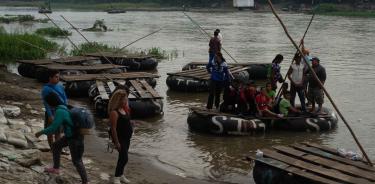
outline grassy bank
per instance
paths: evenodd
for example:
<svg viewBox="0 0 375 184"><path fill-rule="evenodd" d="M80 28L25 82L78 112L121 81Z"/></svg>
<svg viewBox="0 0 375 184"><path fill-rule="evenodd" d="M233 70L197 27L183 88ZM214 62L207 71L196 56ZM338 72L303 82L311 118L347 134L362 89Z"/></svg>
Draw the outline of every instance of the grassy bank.
<svg viewBox="0 0 375 184"><path fill-rule="evenodd" d="M99 50L102 52L113 52L118 50L118 48L117 47L113 47L106 44L96 42L92 42L92 44L86 43L85 43L78 45L78 49L76 48L75 47L72 51L71 49L70 55L76 56L81 55L83 55L89 53L95 53Z"/></svg>
<svg viewBox="0 0 375 184"><path fill-rule="evenodd" d="M35 33L41 35L43 35L53 37L60 37L68 35L69 37L72 33L70 31L66 30L62 30L58 28L54 27L50 27L46 28L41 28L37 29Z"/></svg>
<svg viewBox="0 0 375 184"><path fill-rule="evenodd" d="M5 61L11 61L19 59L32 59L45 58L49 52L56 51L58 48L58 44L54 42L49 41L41 36L34 34L17 34L7 33L4 31L0 31L0 54L1 56L0 60Z"/></svg>
<svg viewBox="0 0 375 184"><path fill-rule="evenodd" d="M23 22L40 22L45 23L49 21L46 19L35 19L35 17L31 15L3 15L5 16L0 16L0 23L5 23L10 24L8 23L18 22L22 23Z"/></svg>
<svg viewBox="0 0 375 184"><path fill-rule="evenodd" d="M323 15L336 16L340 16L359 17L375 17L375 11L367 10L357 10L349 6L345 6L341 5L324 3L325 4L321 4L314 10L316 14Z"/></svg>

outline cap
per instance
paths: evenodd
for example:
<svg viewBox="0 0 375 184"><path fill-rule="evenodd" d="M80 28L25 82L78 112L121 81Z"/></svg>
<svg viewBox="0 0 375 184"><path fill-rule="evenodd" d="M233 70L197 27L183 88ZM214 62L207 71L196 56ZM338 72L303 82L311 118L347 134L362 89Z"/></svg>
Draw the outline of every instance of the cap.
<svg viewBox="0 0 375 184"><path fill-rule="evenodd" d="M318 57L314 57L310 60L312 61L316 60L316 61L320 62L320 59Z"/></svg>

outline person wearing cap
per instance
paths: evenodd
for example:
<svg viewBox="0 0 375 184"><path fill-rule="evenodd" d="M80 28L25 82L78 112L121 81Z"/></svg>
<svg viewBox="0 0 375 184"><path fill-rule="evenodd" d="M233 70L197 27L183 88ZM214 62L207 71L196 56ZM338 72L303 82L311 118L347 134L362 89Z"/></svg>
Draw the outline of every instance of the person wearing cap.
<svg viewBox="0 0 375 184"><path fill-rule="evenodd" d="M309 99L311 100L312 106L311 112L314 112L315 110L315 103L319 104L318 105L318 109L316 112L320 114L322 113L322 106L324 102L324 94L322 88L322 87L319 83L320 80L323 86L326 80L326 72L325 68L321 65L320 64L320 59L316 57L313 57L312 60L312 68L316 74L319 80L319 81L316 80L313 76L309 79L308 92Z"/></svg>
<svg viewBox="0 0 375 184"><path fill-rule="evenodd" d="M215 55L214 59L209 62L206 67L207 71L207 72L211 74L209 84L209 95L207 105L207 109L212 109L214 101L215 99L215 105L216 109L219 109L220 101L220 95L223 88L226 83L226 81L232 79L233 77L230 73L228 67L228 66L225 60L220 52L219 52Z"/></svg>
<svg viewBox="0 0 375 184"><path fill-rule="evenodd" d="M301 58L300 54L297 53L294 57L294 61L295 61L290 67L287 74L288 78L289 79L291 83L290 94L290 102L293 107L295 107L295 101L296 93L298 94L301 104L301 110L306 112L304 90L305 70L305 65L301 62Z"/></svg>
<svg viewBox="0 0 375 184"><path fill-rule="evenodd" d="M218 36L219 36L219 32L215 31L214 33L214 37L211 38L209 42L209 62L213 60L215 56L216 53L221 52L221 42Z"/></svg>

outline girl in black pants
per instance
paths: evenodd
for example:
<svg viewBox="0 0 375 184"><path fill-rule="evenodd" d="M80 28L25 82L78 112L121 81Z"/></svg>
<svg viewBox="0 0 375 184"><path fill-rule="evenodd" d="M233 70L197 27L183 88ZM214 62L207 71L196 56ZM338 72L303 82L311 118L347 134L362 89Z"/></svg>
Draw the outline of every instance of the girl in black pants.
<svg viewBox="0 0 375 184"><path fill-rule="evenodd" d="M124 171L124 168L128 161L128 152L130 141L133 131L132 125L130 121L130 117L128 105L128 93L124 90L117 90L112 96L109 103L109 118L111 125L111 130L112 140L115 146L119 153L119 155L116 168L115 175L113 182L115 184L120 184L122 180L122 182L129 183L130 181L123 175Z"/></svg>

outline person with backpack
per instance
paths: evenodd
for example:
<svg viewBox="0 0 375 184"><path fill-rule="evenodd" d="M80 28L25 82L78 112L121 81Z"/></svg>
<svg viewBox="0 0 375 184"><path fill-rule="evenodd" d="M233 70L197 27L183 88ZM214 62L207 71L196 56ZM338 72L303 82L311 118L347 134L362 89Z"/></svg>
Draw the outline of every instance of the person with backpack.
<svg viewBox="0 0 375 184"><path fill-rule="evenodd" d="M121 182L130 183L130 182L124 175L124 169L128 161L128 152L130 144L130 140L132 136L133 132L133 126L130 119L130 110L128 107L128 93L126 90L120 89L114 92L111 97L108 107L109 119L111 126L111 134L112 140L115 146L119 153L115 173L113 180L113 184L120 184Z"/></svg>
<svg viewBox="0 0 375 184"><path fill-rule="evenodd" d="M87 184L88 180L86 170L83 163L82 158L84 150L84 135L80 134L78 128L73 124L79 122L73 122L72 114L64 104L60 101L60 97L55 93L50 93L45 96L43 100L47 103L50 107L55 109L55 113L53 121L51 125L35 134L36 138L42 135L42 134L49 135L53 134L55 132L62 126L64 130L64 136L56 141L52 144L53 160L53 167L48 167L44 170L49 173L58 174L60 173L60 158L62 150L64 147L68 146L70 150L73 164L76 168L81 178L82 184Z"/></svg>
<svg viewBox="0 0 375 184"><path fill-rule="evenodd" d="M46 128L51 125L55 116L55 111L56 109L52 107L45 101L45 97L51 93L55 93L58 97L60 101L63 105L67 105L67 97L65 93L64 88L59 82L59 70L55 70L51 69L53 70L48 70L48 83L44 84L43 89L42 87L41 95L45 109L45 121L44 128ZM59 139L60 139L61 128L59 128L52 134L47 135L48 142L51 149L53 148L51 146L53 142L58 140Z"/></svg>

